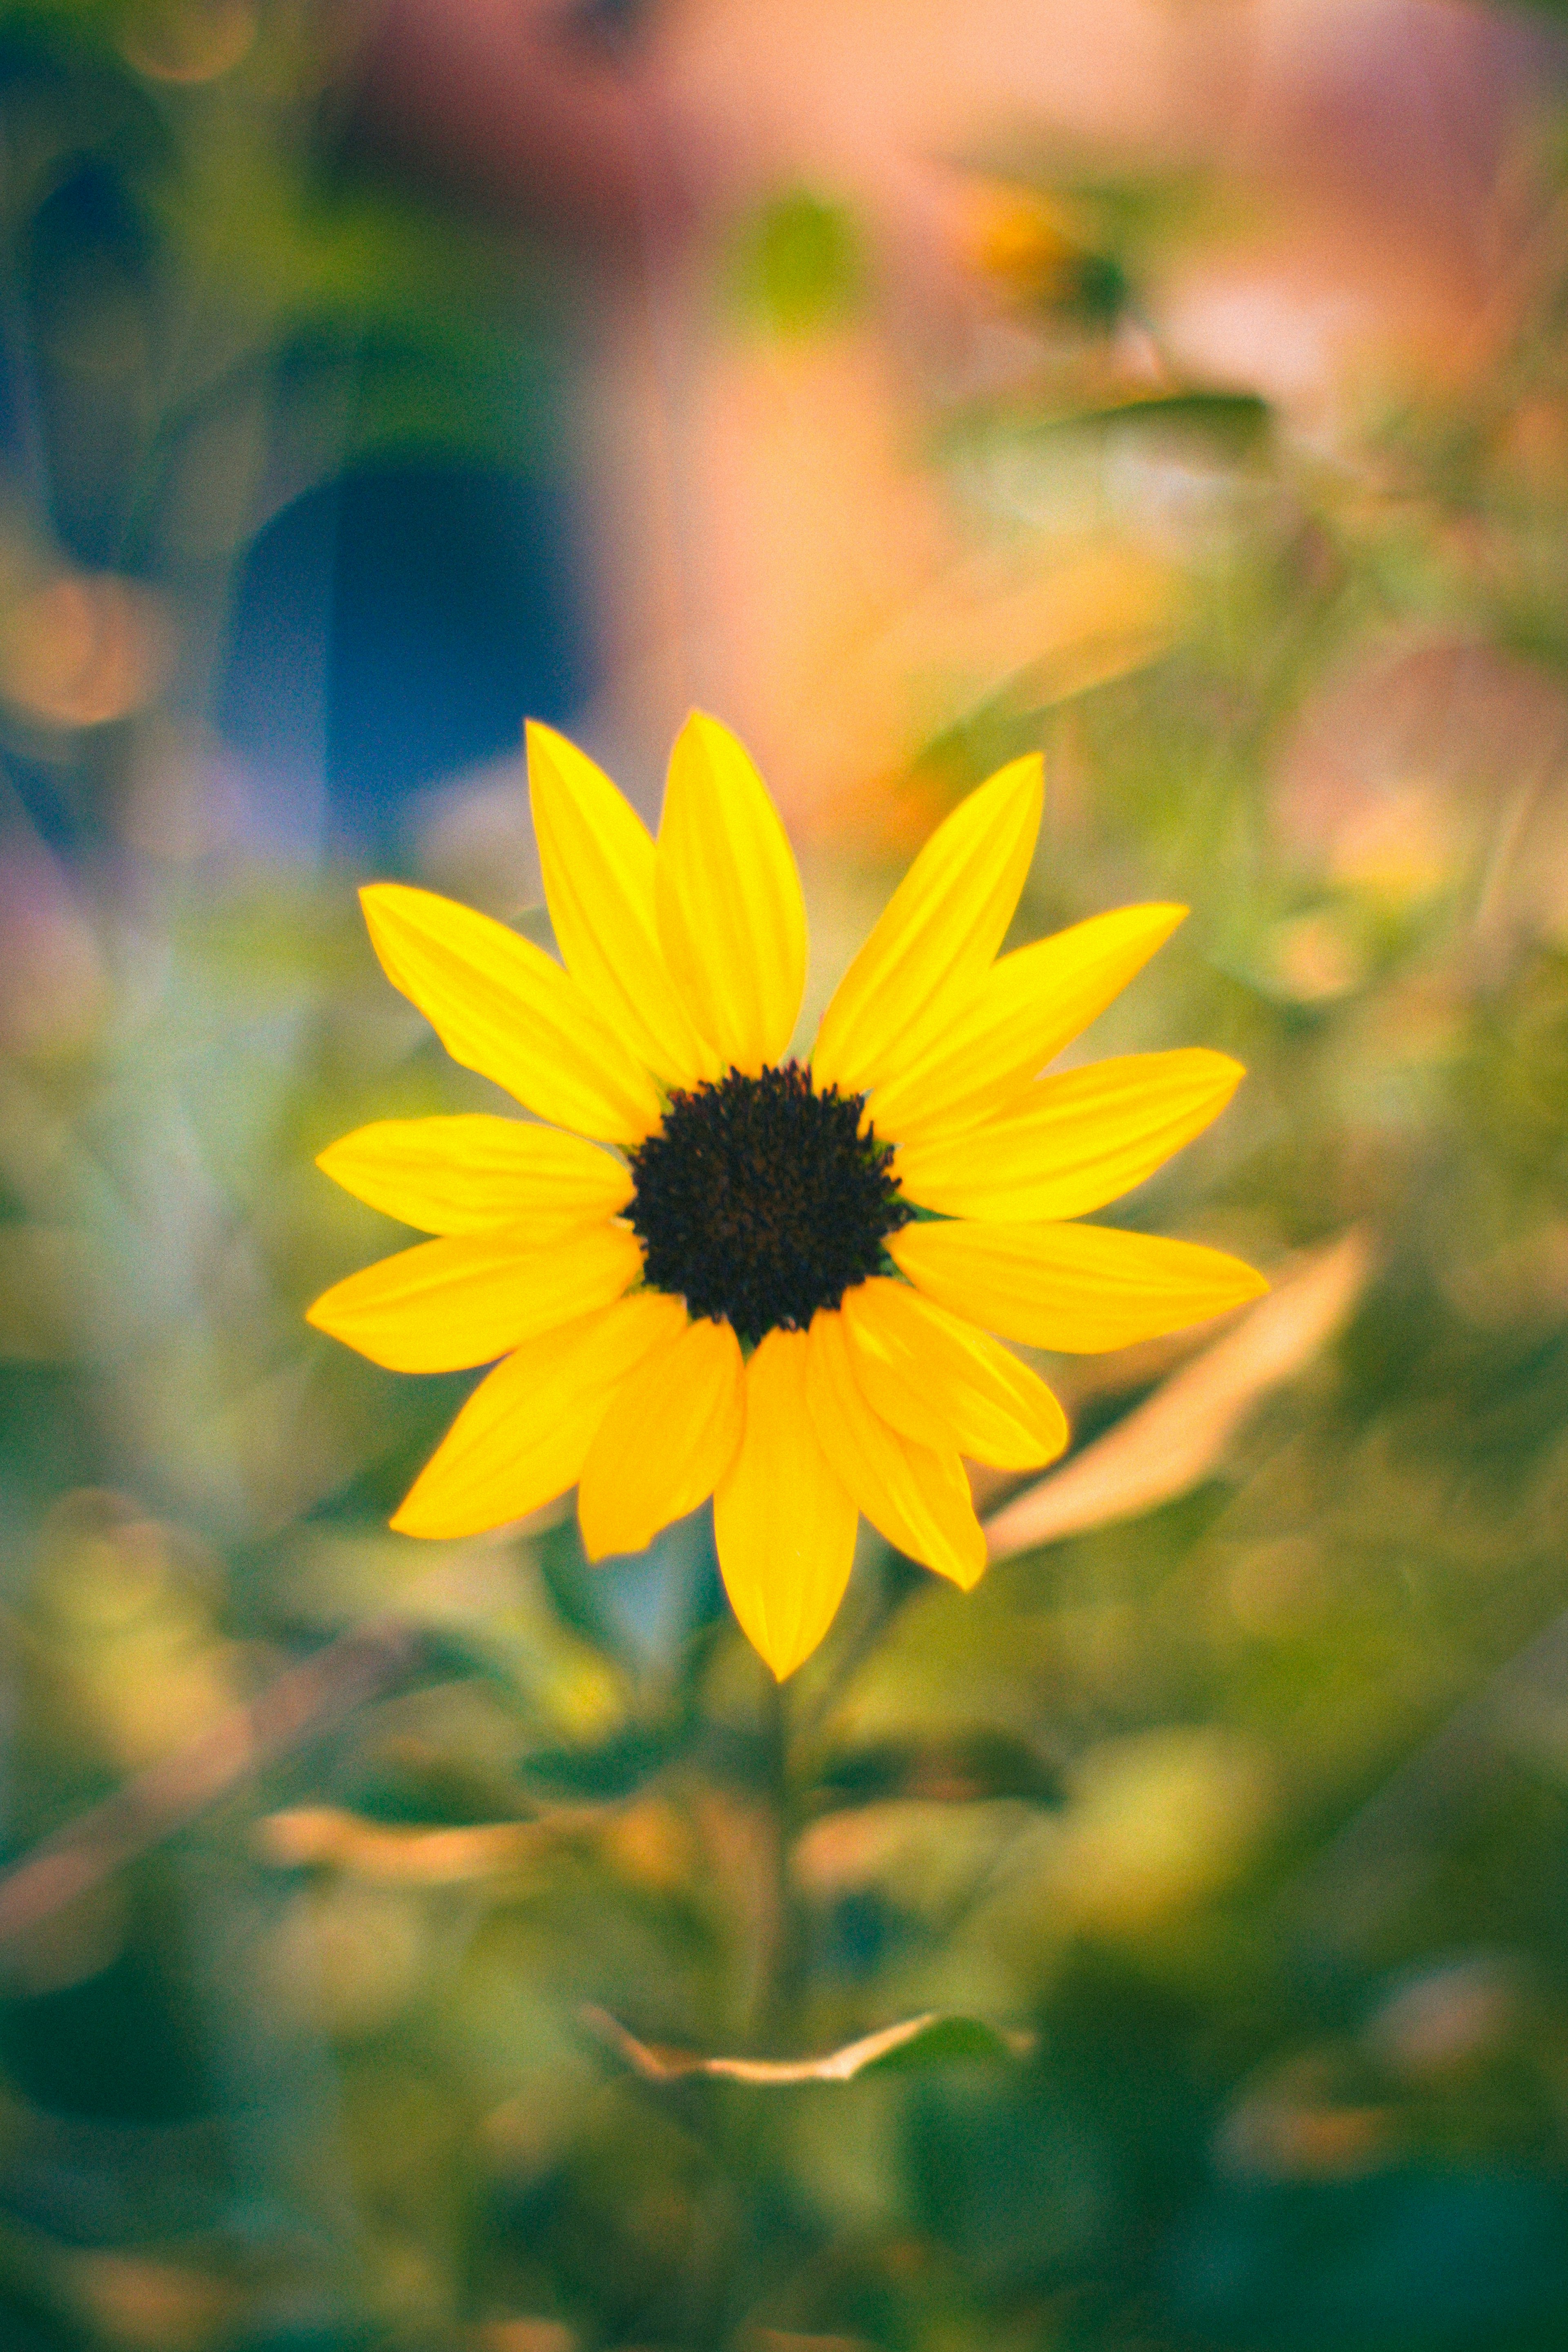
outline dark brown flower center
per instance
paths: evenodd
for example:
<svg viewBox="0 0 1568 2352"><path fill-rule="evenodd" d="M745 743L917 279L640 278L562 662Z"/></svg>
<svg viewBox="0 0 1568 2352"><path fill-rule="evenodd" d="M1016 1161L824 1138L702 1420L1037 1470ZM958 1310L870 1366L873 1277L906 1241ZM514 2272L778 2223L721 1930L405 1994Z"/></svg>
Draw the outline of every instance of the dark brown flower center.
<svg viewBox="0 0 1568 2352"><path fill-rule="evenodd" d="M792 1061L751 1076L732 1069L721 1079L672 1094L663 1127L630 1154L636 1192L627 1214L645 1248L647 1281L655 1287L684 1297L690 1316L729 1321L743 1343L753 1345L773 1328L805 1329L819 1307L837 1307L846 1290L884 1268L883 1242L912 1217L889 1169L894 1149L860 1126L866 1096L813 1087L809 1072Z"/></svg>

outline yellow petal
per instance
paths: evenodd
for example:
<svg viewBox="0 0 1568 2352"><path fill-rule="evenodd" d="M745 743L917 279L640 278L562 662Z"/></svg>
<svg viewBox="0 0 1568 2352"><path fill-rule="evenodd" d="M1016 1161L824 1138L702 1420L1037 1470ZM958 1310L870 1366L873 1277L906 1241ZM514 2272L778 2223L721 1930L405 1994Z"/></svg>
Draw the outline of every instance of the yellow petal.
<svg viewBox="0 0 1568 2352"><path fill-rule="evenodd" d="M876 1276L845 1294L841 1307L856 1378L873 1408L902 1433L925 1445L950 1449L997 1467L1017 1469L1037 1467L1055 1458L1067 1444L1068 1427L1060 1404L1043 1381L963 1315L945 1312L905 1285Z"/></svg>
<svg viewBox="0 0 1568 2352"><path fill-rule="evenodd" d="M842 1315L821 1309L812 1321L807 1365L807 1402L822 1450L866 1517L893 1546L969 1590L984 1571L988 1552L961 1461L951 1444L942 1451L910 1440L872 1410L855 1378Z"/></svg>
<svg viewBox="0 0 1568 2352"><path fill-rule="evenodd" d="M1238 1063L1205 1049L1181 1049L1163 1053L1117 1057L1038 1080L1013 1098L1017 1108L980 1126L900 1146L891 1169L910 1199L949 1215L1022 1221L1074 1218L1112 1201L1140 1183L1216 1117L1245 1074Z"/></svg>
<svg viewBox="0 0 1568 2352"><path fill-rule="evenodd" d="M721 1074L722 1064L692 1024L672 981L658 942L655 899L655 845L640 817L596 764L555 730L531 719L526 728L531 803L546 898L557 945L569 972L598 1013L632 1052L669 1087L689 1087Z"/></svg>
<svg viewBox="0 0 1568 2352"><path fill-rule="evenodd" d="M902 1141L948 1132L1014 1108L1013 1097L1122 990L1184 917L1184 908L1158 904L1128 908L1097 916L1000 960L985 977L977 993L915 1064L909 1065L873 1095L868 1109L880 1135Z"/></svg>
<svg viewBox="0 0 1568 2352"><path fill-rule="evenodd" d="M1266 1292L1269 1286L1254 1269L1226 1254L1194 1244L1086 1224L961 1222L911 1224L889 1238L888 1247L896 1263L930 1298L1017 1341L1064 1352L1098 1352L1163 1335L1218 1315Z"/></svg>
<svg viewBox="0 0 1568 2352"><path fill-rule="evenodd" d="M585 1458L577 1504L584 1547L591 1559L642 1549L666 1525L691 1511L708 1497L734 1458L742 1433L744 1370L739 1342L729 1324L704 1318L690 1323L668 1344L651 1352L620 1387Z"/></svg>
<svg viewBox="0 0 1568 2352"><path fill-rule="evenodd" d="M658 1125L662 1108L652 1079L628 1052L568 974L544 952L486 916L432 893L404 885L378 884L361 889L361 900L374 949L390 980L426 1015L453 1059L497 1082L541 1117L553 1123L614 1142L634 1145Z"/></svg>
<svg viewBox="0 0 1568 2352"><path fill-rule="evenodd" d="M442 1234L482 1232L505 1225L520 1242L547 1243L582 1225L614 1217L632 1198L633 1181L623 1163L595 1145L546 1127L482 1114L373 1122L337 1140L318 1156L317 1165L353 1195L422 1231Z"/></svg>
<svg viewBox="0 0 1568 2352"><path fill-rule="evenodd" d="M694 1018L725 1065L753 1074L784 1055L798 1014L806 972L806 926L799 879L786 835L752 761L737 739L715 719L693 711L673 748L657 852L656 898L659 939L668 964Z"/></svg>
<svg viewBox="0 0 1568 2352"><path fill-rule="evenodd" d="M390 1524L402 1533L434 1538L467 1536L510 1523L552 1500L575 1483L594 1437L618 1385L647 1353L679 1329L685 1313L679 1301L658 1292L642 1291L605 1309L526 1342L479 1382Z"/></svg>
<svg viewBox="0 0 1568 2352"><path fill-rule="evenodd" d="M823 1019L811 1057L816 1086L858 1092L893 1078L935 1043L980 982L1012 919L1033 853L1043 802L1043 762L1034 755L1009 764L967 797L928 840L844 977Z"/></svg>
<svg viewBox="0 0 1568 2352"><path fill-rule="evenodd" d="M721 1570L735 1614L748 1638L781 1682L811 1654L825 1634L844 1594L852 1565L858 1514L855 1501L818 1444L805 1399L809 1334L779 1328L765 1336L746 1366L744 1433L739 1453L716 1490L713 1521Z"/></svg>
<svg viewBox="0 0 1568 2352"><path fill-rule="evenodd" d="M307 1319L383 1366L407 1372L445 1371L491 1361L525 1339L608 1305L622 1295L641 1272L641 1247L628 1227L605 1222L542 1249L529 1247L510 1232L449 1236L416 1245L364 1269L327 1290L307 1311Z"/></svg>

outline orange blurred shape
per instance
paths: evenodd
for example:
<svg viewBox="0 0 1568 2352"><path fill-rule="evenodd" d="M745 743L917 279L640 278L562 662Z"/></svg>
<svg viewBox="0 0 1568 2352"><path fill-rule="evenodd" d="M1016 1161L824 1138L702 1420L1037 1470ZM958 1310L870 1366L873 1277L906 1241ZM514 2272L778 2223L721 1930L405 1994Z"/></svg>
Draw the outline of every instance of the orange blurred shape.
<svg viewBox="0 0 1568 2352"><path fill-rule="evenodd" d="M1247 2104L1233 2116L1226 2129L1221 2154L1227 2170L1275 2179L1352 2178L1377 2168L1388 2158L1394 2120L1388 2108L1368 2105L1298 2105L1289 2099L1262 2098Z"/></svg>
<svg viewBox="0 0 1568 2352"><path fill-rule="evenodd" d="M1366 979L1367 955L1340 908L1322 908L1289 919L1275 927L1268 942L1267 969L1274 992L1288 1001L1302 1004L1325 1003L1352 992Z"/></svg>
<svg viewBox="0 0 1568 2352"><path fill-rule="evenodd" d="M252 0L142 0L128 12L118 35L121 52L132 67L148 79L176 84L198 84L216 79L238 63L249 50L257 32L257 11Z"/></svg>
<svg viewBox="0 0 1568 2352"><path fill-rule="evenodd" d="M478 2327L473 2337L474 2352L574 2352L579 2339L571 2328L561 2323L545 2317L519 2316L488 2321Z"/></svg>
<svg viewBox="0 0 1568 2352"><path fill-rule="evenodd" d="M60 575L24 598L0 622L0 693L29 717L53 728L86 728L124 718L151 700L167 677L174 648L167 608L153 591L111 573Z"/></svg>
<svg viewBox="0 0 1568 2352"><path fill-rule="evenodd" d="M70 2265L72 2283L93 2324L94 2336L122 2352L200 2352L233 2328L242 2294L235 2284L174 2263L128 2254L95 2251L75 2254Z"/></svg>
<svg viewBox="0 0 1568 2352"><path fill-rule="evenodd" d="M635 1805L612 1816L605 1825L604 1835L605 1858L623 1877L655 1890L670 1890L685 1884L691 1874L695 1859L691 1832L683 1817L671 1806L657 1800Z"/></svg>
<svg viewBox="0 0 1568 2352"><path fill-rule="evenodd" d="M1071 291L1078 257L1085 242L1065 205L1022 184L978 177L964 183L958 207L958 240L962 256L978 273L1021 293L1043 297Z"/></svg>
<svg viewBox="0 0 1568 2352"><path fill-rule="evenodd" d="M1412 2080L1422 2081L1464 2071L1494 2055L1528 2022L1520 1970L1506 1956L1480 1955L1429 1970L1398 1986L1364 2029L1363 2042L1382 2062Z"/></svg>
<svg viewBox="0 0 1568 2352"><path fill-rule="evenodd" d="M910 1801L893 1800L870 1802L826 1815L807 1827L796 1841L792 1856L792 1874L800 1889L818 1902L870 1885L894 1869L910 1850L923 1816Z"/></svg>
<svg viewBox="0 0 1568 2352"><path fill-rule="evenodd" d="M1500 430L1497 454L1502 464L1523 479L1529 487L1544 495L1561 496L1568 478L1568 405L1560 399L1538 394L1523 399L1510 410Z"/></svg>
<svg viewBox="0 0 1568 2352"><path fill-rule="evenodd" d="M1439 892L1458 873L1465 849L1460 817L1450 791L1428 776L1416 776L1390 781L1382 793L1348 812L1330 851L1327 869L1331 878L1395 907L1420 903Z"/></svg>

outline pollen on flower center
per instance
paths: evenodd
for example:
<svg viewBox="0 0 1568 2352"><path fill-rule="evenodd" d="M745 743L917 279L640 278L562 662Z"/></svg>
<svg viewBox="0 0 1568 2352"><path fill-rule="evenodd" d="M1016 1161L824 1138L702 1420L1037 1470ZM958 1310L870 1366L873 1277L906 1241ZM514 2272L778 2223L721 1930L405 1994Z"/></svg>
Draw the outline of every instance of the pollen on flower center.
<svg viewBox="0 0 1568 2352"><path fill-rule="evenodd" d="M721 1079L672 1094L663 1126L629 1156L637 1191L626 1213L644 1245L648 1285L684 1297L691 1318L728 1320L743 1342L753 1345L773 1328L805 1329L818 1307L837 1307L845 1291L880 1270L884 1239L912 1218L889 1170L893 1150L861 1125L865 1096L815 1089L808 1071L791 1061L752 1076L732 1069Z"/></svg>

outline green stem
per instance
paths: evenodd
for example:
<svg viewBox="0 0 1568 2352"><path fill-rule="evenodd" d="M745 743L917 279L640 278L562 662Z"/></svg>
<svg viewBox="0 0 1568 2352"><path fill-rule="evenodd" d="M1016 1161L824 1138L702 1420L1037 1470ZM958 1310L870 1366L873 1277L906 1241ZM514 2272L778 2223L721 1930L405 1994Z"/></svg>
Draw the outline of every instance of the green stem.
<svg viewBox="0 0 1568 2352"><path fill-rule="evenodd" d="M805 1971L805 1920L791 1873L791 1850L800 1822L791 1768L791 1692L769 1675L764 1696L764 1777L763 1797L768 1810L773 1877L773 1897L769 1948L758 1972L755 2005L755 2032L771 2050L792 2053L795 2047Z"/></svg>

